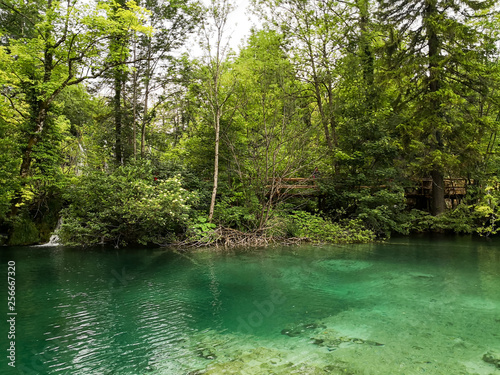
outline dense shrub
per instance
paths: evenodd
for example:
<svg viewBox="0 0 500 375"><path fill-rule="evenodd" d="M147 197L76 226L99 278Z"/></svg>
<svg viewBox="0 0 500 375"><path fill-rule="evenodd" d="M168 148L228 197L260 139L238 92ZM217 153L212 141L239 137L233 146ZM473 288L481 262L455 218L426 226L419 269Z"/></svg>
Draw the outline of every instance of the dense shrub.
<svg viewBox="0 0 500 375"><path fill-rule="evenodd" d="M222 197L216 204L214 214L215 221L220 225L245 231L255 229L258 225L257 217L260 212L260 207L257 202L255 202L250 199L244 202L235 194L233 193Z"/></svg>
<svg viewBox="0 0 500 375"><path fill-rule="evenodd" d="M36 243L40 240L39 232L34 222L27 217L23 216L18 216L13 220L12 231L9 241L9 245L27 245L31 244Z"/></svg>
<svg viewBox="0 0 500 375"><path fill-rule="evenodd" d="M315 242L338 243L361 243L373 241L375 238L375 233L365 228L362 224L360 220L345 220L339 223L335 223L318 215L316 215L303 211L293 211L289 217L291 221L289 227L288 231L296 237L306 237Z"/></svg>
<svg viewBox="0 0 500 375"><path fill-rule="evenodd" d="M389 188L377 187L378 182L372 182L373 187L363 188L359 186L354 186L350 189L345 186L340 187L332 183L322 183L321 190L325 197L325 203L323 208L325 213L336 220L343 219L358 219L363 222L364 226L372 231L379 237L389 238L392 233L408 234L410 230L411 226L412 217L406 209L406 200L403 187L395 183L391 183Z"/></svg>
<svg viewBox="0 0 500 375"><path fill-rule="evenodd" d="M500 228L500 215L498 207L496 203L496 199L494 196L479 200L476 204L468 204L462 203L452 210L447 211L441 215L437 216L433 216L425 212L412 211L413 217L411 224L412 230L416 232L445 232L461 234L478 234L482 236L488 236L497 234Z"/></svg>
<svg viewBox="0 0 500 375"><path fill-rule="evenodd" d="M116 246L131 244L164 243L173 240L177 234L184 231L190 209L190 204L196 200L196 194L189 192L182 187L180 178L176 177L165 179L155 178L149 164L124 166L120 167L110 174L100 171L95 171L80 178L68 191L66 197L70 204L62 213L63 221L58 233L62 242L66 244L77 244L86 245L111 243Z"/></svg>

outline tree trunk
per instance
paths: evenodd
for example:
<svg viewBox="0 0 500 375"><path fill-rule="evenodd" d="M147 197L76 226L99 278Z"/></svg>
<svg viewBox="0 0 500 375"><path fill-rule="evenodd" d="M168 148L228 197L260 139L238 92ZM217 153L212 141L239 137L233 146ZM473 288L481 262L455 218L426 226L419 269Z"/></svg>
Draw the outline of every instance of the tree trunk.
<svg viewBox="0 0 500 375"><path fill-rule="evenodd" d="M29 173L31 165L32 155L33 150L34 146L38 143L40 136L45 126L46 121L47 117L47 109L42 105L44 104L39 104L40 106L38 115L35 120L35 128L34 132L30 135L26 146L23 152L23 156L20 171L20 175L22 178L26 177Z"/></svg>
<svg viewBox="0 0 500 375"><path fill-rule="evenodd" d="M32 89L30 94L34 95L35 99L30 102L31 111L32 115L36 115L33 120L35 125L33 133L30 134L26 148L24 149L22 162L20 171L20 175L22 178L26 177L29 173L32 159L31 156L33 148L38 142L46 123L50 101L50 100L43 101L36 97L40 94L37 90ZM45 36L46 44L44 50L44 57L43 61L44 69L43 83L48 83L51 79L54 66L53 65L53 45L51 41L51 34L50 29L46 29ZM52 0L48 0L47 5L48 10L52 7Z"/></svg>
<svg viewBox="0 0 500 375"><path fill-rule="evenodd" d="M145 90L144 107L144 111L142 124L141 129L141 158L145 158L145 143L146 127L148 120L148 108L149 86L149 81L148 83L147 81Z"/></svg>
<svg viewBox="0 0 500 375"><path fill-rule="evenodd" d="M39 109L39 113L35 121L36 122L35 131L30 135L26 146L23 152L21 165L20 170L20 177L24 180L29 174L31 168L32 154L34 146L37 144L40 138L40 134L44 128L47 116L47 110L43 107ZM15 217L17 214L19 209L19 205L22 201L22 197L19 191L10 203L11 207L10 213L10 217Z"/></svg>
<svg viewBox="0 0 500 375"><path fill-rule="evenodd" d="M123 164L122 143L122 121L121 98L122 82L121 75L121 71L115 71L114 84L115 93L113 102L114 104L115 130L115 156L117 164Z"/></svg>
<svg viewBox="0 0 500 375"><path fill-rule="evenodd" d="M440 90L440 75L439 71L440 49L440 43L434 22L438 12L436 4L436 0L426 0L425 21L427 32L429 71L429 83L428 85L429 93L434 96L430 100L429 104L430 116L437 121L441 117L440 112L440 103L435 94ZM441 214L445 211L444 182L443 174L440 170L442 166L434 165L431 172L432 182L432 204L431 206L432 214L436 216ZM434 150L443 150L442 134L438 127L434 131L434 144L431 148Z"/></svg>
<svg viewBox="0 0 500 375"><path fill-rule="evenodd" d="M313 76L314 83L316 102L317 102L319 113L320 111L321 123L322 123L325 135L325 139L329 150L332 151L333 149L333 144L330 133L329 128L329 120L324 108L323 103L323 99L322 99L320 86L321 84L318 77L316 77L315 69L315 65L313 63L313 72L314 78Z"/></svg>
<svg viewBox="0 0 500 375"><path fill-rule="evenodd" d="M148 45L148 50L147 54L146 61L145 84L144 104L144 108L143 119L141 129L141 158L145 158L145 143L146 127L148 120L148 102L150 90L151 69L150 65L151 61L151 44Z"/></svg>
<svg viewBox="0 0 500 375"><path fill-rule="evenodd" d="M209 217L208 219L210 223L213 217L218 185L218 175L219 153L219 144L220 122L220 110L221 109L217 108L215 116L215 150L214 167L213 188L210 207L209 212Z"/></svg>
<svg viewBox="0 0 500 375"><path fill-rule="evenodd" d="M138 80L137 67L136 60L137 62L136 51L136 46L137 42L135 32L134 35L133 54L134 62L133 83L133 121L133 136L132 134L133 142L133 152L134 160L137 156L137 144L136 140L137 134L137 102Z"/></svg>
<svg viewBox="0 0 500 375"><path fill-rule="evenodd" d="M48 99L43 101L36 97L40 94L36 90L32 89L30 94L33 94L36 99L30 102L31 112L34 116L33 121L34 125L34 131L30 133L27 144L23 151L22 160L20 170L20 175L21 179L26 178L29 174L31 167L33 149L40 139L45 127L47 120L49 107L52 99ZM44 58L43 62L44 66L44 71L43 82L46 83L51 80L53 68L53 45L50 41L50 29L45 32L46 43L44 51ZM11 202L11 216L14 217L18 211L18 206L22 199L20 191ZM49 10L52 5L52 0L49 0L47 4Z"/></svg>
<svg viewBox="0 0 500 375"><path fill-rule="evenodd" d="M431 208L433 216L438 216L444 212L446 208L445 204L444 185L444 177L442 173L436 169L431 172L432 182L432 193Z"/></svg>
<svg viewBox="0 0 500 375"><path fill-rule="evenodd" d="M371 91L372 90L373 88L375 72L374 63L375 58L374 57L371 45L369 31L369 25L370 21L369 16L369 5L367 0L358 0L356 2L360 15L359 25L360 29L360 51L363 69L363 78L367 88ZM371 92L370 93L369 98L371 96Z"/></svg>

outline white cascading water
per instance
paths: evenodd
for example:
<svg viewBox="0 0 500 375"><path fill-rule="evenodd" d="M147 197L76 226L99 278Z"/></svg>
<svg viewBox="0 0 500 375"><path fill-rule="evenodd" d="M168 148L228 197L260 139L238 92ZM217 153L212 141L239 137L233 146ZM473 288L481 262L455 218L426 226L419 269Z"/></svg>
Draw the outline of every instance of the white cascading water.
<svg viewBox="0 0 500 375"><path fill-rule="evenodd" d="M58 235L56 234L52 234L48 242L44 244L38 245L36 245L40 247L59 246L60 244ZM54 233L56 233L59 228L60 228L61 224L61 218L59 218L58 222L54 231Z"/></svg>

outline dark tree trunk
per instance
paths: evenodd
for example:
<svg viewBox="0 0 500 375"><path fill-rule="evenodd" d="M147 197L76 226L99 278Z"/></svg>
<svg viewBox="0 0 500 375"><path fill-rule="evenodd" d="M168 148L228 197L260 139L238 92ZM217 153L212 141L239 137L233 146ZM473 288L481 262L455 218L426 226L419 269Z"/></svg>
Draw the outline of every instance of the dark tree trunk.
<svg viewBox="0 0 500 375"><path fill-rule="evenodd" d="M438 170L434 170L431 172L432 182L432 189L431 210L433 215L436 216L442 214L446 208L445 204L444 183L444 177L442 173Z"/></svg>
<svg viewBox="0 0 500 375"><path fill-rule="evenodd" d="M23 180L29 175L31 167L33 150L35 146L40 140L46 125L50 104L55 94L50 98L43 101L39 99L39 92L33 89L29 89L30 104L31 120L30 126L33 126L32 131L29 135L27 143L23 151L22 160L20 168L20 175ZM44 51L44 71L43 82L46 83L51 80L53 68L53 45L50 41L50 31L46 31L45 36L47 42ZM11 216L13 217L18 213L19 204L23 201L19 192L11 203ZM48 0L48 9L52 4L52 0Z"/></svg>
<svg viewBox="0 0 500 375"><path fill-rule="evenodd" d="M440 41L434 23L438 12L436 4L436 0L426 0L425 21L427 32L429 71L429 78L428 91L433 97L428 101L429 105L430 116L437 120L440 116L440 103L435 94L440 90L440 75L439 71L440 49ZM431 176L433 181L431 206L432 214L436 216L439 215L445 211L444 181L444 177L441 171L442 166L437 165L433 165ZM443 150L443 144L441 130L437 129L434 132L434 140L431 149L436 150Z"/></svg>
<svg viewBox="0 0 500 375"><path fill-rule="evenodd" d="M121 98L121 92L122 86L121 71L116 71L114 79L114 88L115 92L113 101L114 107L115 133L115 155L117 164L121 164L123 162L123 158L122 149L123 149L122 142L122 121Z"/></svg>
<svg viewBox="0 0 500 375"><path fill-rule="evenodd" d="M375 59L373 53L369 36L369 13L368 4L367 0L358 0L357 4L360 14L359 26L361 35L360 36L360 46L363 69L363 76L366 86L371 89L373 87L374 81L375 72L374 63Z"/></svg>

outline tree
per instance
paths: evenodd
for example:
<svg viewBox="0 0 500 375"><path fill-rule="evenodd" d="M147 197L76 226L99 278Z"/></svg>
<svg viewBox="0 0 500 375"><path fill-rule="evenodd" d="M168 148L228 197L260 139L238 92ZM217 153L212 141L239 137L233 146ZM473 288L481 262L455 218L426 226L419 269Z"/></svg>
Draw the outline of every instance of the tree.
<svg viewBox="0 0 500 375"><path fill-rule="evenodd" d="M109 60L116 64L112 71L114 92L113 101L115 132L115 155L117 164L123 164L125 158L123 140L123 125L125 111L122 104L123 98L123 91L127 80L128 70L126 64L129 53L129 44L130 36L128 32L118 29L111 35ZM111 19L118 17L120 11L127 8L125 0L119 0L112 3L111 10Z"/></svg>
<svg viewBox="0 0 500 375"><path fill-rule="evenodd" d="M487 83L476 74L485 70L485 62L491 53L493 45L487 35L482 32L476 21L487 14L492 8L494 1L444 0L421 0L412 2L379 0L382 20L388 23L391 28L387 44L391 64L388 69L393 70L395 79L404 85L399 88L401 94L394 103L400 112L404 107L407 111L407 120L400 127L407 151L417 162L421 173L425 174L429 173L432 178L432 213L437 216L445 211L444 180L445 173L457 164L458 156L471 151L457 148L456 140L475 135L471 143L478 144L484 127L477 114L469 112L471 91L483 97L488 91Z"/></svg>
<svg viewBox="0 0 500 375"><path fill-rule="evenodd" d="M288 178L310 176L315 164L322 157L317 152L317 145L314 141L318 134L318 126L311 124L310 116L311 110L310 101L304 98L305 86L296 77L294 68L284 50L284 37L275 31L263 30L258 32L253 32L249 39L248 44L241 52L234 65L238 73L240 84L236 93L240 99L234 126L239 128L239 136L226 140L232 153L239 177L245 188L258 197L261 212L257 213L259 230L265 227L272 215L272 209L286 198L280 188L282 178Z"/></svg>
<svg viewBox="0 0 500 375"><path fill-rule="evenodd" d="M209 15L208 19L210 23L204 24L202 31L204 39L202 43L204 50L204 84L206 91L206 99L211 112L215 131L215 150L214 163L213 186L211 201L209 211L209 222L213 217L218 185L219 163L220 128L221 118L225 114L227 103L233 92L235 82L233 79L224 86L223 76L227 72L228 44L224 34L225 34L228 16L232 9L232 6L228 0L212 0L211 4L207 10Z"/></svg>
<svg viewBox="0 0 500 375"><path fill-rule="evenodd" d="M179 61L172 56L172 52L182 46L198 24L202 21L202 10L200 4L196 1L188 1L178 0L166 2L162 0L146 0L143 5L150 11L149 21L155 32L151 34L140 34L134 36L133 49L135 55L132 86L133 98L133 133L136 134L136 125L140 126L140 154L144 159L146 150L146 128L154 119L154 111L168 95L169 86L176 83L177 78L171 75ZM154 101L154 105L151 109L151 93L163 89L163 93ZM133 139L134 155L136 155L136 137L134 134Z"/></svg>
<svg viewBox="0 0 500 375"><path fill-rule="evenodd" d="M255 7L259 9L263 16L269 23L282 32L287 41L288 53L295 66L298 78L302 79L309 87L309 93L315 102L320 124L323 129L325 142L331 155L338 145L337 122L334 109L335 105L335 85L339 78L338 71L338 64L345 51L345 40L352 31L351 21L353 14L351 5L330 0L316 0L312 1L298 0L283 0L277 1L253 0Z"/></svg>
<svg viewBox="0 0 500 375"><path fill-rule="evenodd" d="M132 28L142 32L149 32L142 24L143 10L130 2L126 9L119 7L115 9L115 16L110 18L111 5L105 3L80 5L73 1L60 2L51 0L36 2L36 11L31 8L27 13L23 2L1 0L0 5L3 11L18 15L16 19L27 27L4 29L6 43L2 48L7 59L3 61L6 74L16 78L10 80L11 84L2 93L9 101L13 109L23 117L23 132L24 142L20 166L20 176L22 181L30 175L35 146L41 142L51 131L53 105L59 96L66 88L103 75L107 71L123 63L114 59L103 59L104 53L108 48L110 39L118 34L125 33ZM18 194L12 205L12 214L16 213L23 198Z"/></svg>

